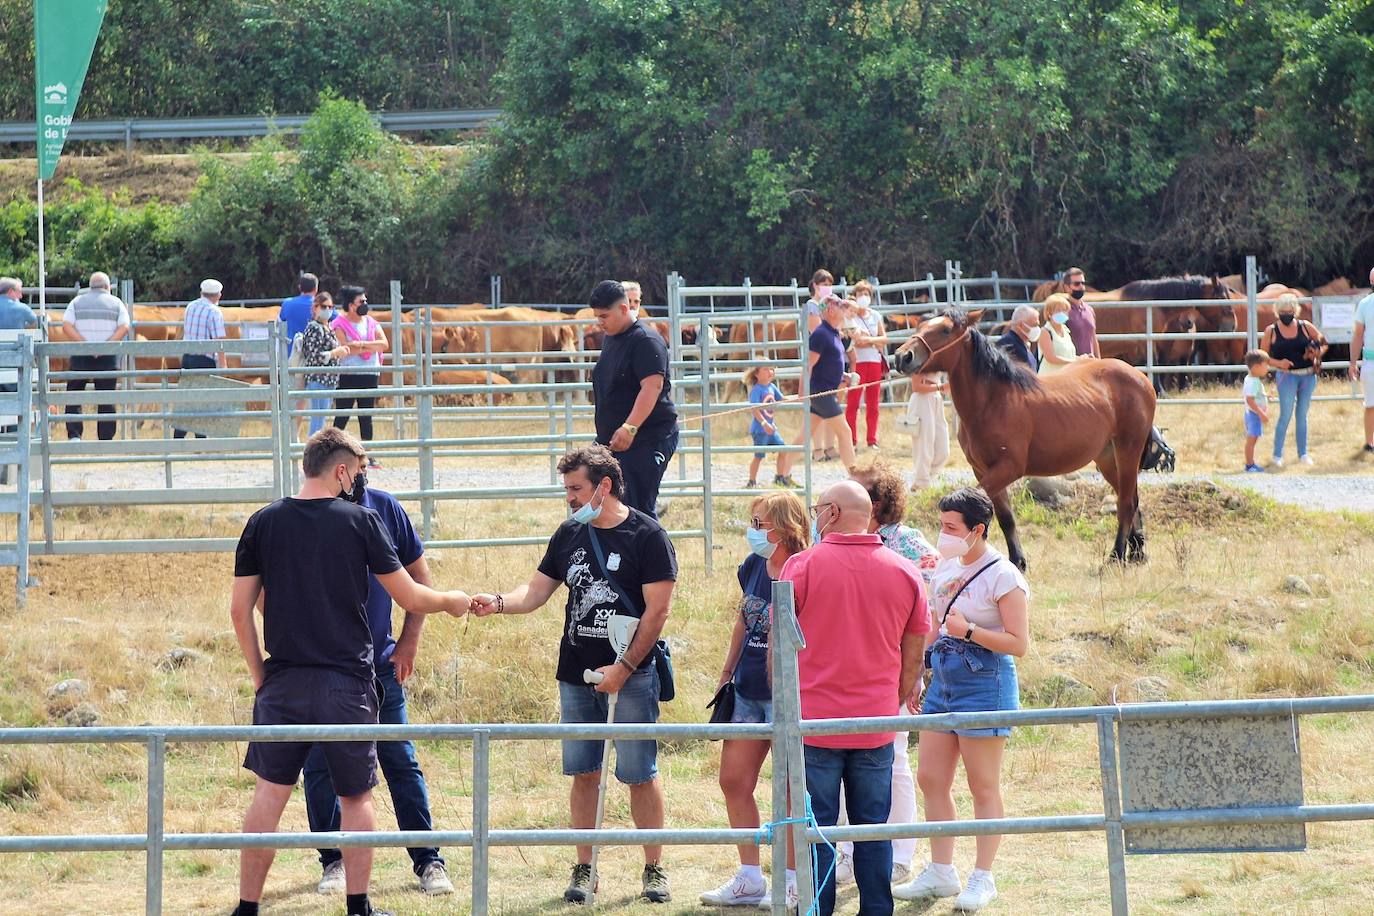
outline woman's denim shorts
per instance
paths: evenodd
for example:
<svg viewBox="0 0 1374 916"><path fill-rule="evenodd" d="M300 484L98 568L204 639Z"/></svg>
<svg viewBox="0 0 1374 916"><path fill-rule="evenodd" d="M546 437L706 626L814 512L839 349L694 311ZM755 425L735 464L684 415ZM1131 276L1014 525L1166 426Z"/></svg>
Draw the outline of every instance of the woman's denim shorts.
<svg viewBox="0 0 1374 916"><path fill-rule="evenodd" d="M925 694L921 710L922 714L1015 710L1019 708L1019 691L1015 663L1012 656L998 653L973 643L945 636L938 639L928 651L928 663L932 671L932 680ZM1009 727L953 729L953 733L967 737L1008 737L1012 731Z"/></svg>
<svg viewBox="0 0 1374 916"><path fill-rule="evenodd" d="M772 699L764 700L751 699L736 692L735 703L731 721L732 724L772 724Z"/></svg>

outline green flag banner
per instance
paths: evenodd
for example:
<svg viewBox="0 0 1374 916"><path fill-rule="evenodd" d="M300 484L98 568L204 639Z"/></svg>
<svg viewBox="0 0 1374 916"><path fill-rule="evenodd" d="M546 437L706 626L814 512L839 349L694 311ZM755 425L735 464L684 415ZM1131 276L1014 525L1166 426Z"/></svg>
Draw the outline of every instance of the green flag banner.
<svg viewBox="0 0 1374 916"><path fill-rule="evenodd" d="M109 0L34 0L37 138L40 181L50 179L56 168L86 75L93 50Z"/></svg>

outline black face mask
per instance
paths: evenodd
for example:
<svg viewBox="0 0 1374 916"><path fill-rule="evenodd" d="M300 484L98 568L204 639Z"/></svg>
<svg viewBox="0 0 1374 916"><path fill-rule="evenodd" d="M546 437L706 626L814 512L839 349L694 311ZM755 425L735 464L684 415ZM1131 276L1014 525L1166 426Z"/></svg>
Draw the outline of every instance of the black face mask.
<svg viewBox="0 0 1374 916"><path fill-rule="evenodd" d="M1279 320L1286 326L1292 324L1295 319L1295 315L1291 314L1283 314L1279 316Z"/></svg>
<svg viewBox="0 0 1374 916"><path fill-rule="evenodd" d="M357 504L361 504L367 485L367 477L365 472L360 470L353 478L351 491L346 492L341 489L338 498Z"/></svg>
<svg viewBox="0 0 1374 916"><path fill-rule="evenodd" d="M1069 294L1072 298L1076 300L1080 300L1083 298L1085 291L1084 289L1072 289Z"/></svg>
<svg viewBox="0 0 1374 916"><path fill-rule="evenodd" d="M368 303L365 302L358 305L355 310L356 314L361 317L368 314L370 308Z"/></svg>

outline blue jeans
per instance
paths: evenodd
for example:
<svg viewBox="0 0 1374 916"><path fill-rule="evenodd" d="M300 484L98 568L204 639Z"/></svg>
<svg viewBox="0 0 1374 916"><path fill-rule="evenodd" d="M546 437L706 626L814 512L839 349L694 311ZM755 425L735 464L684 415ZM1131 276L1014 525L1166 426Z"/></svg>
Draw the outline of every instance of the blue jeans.
<svg viewBox="0 0 1374 916"><path fill-rule="evenodd" d="M377 759L387 783L399 830L433 830L426 782L410 741L381 741L376 744ZM304 786L308 820L312 832L340 830L340 808L325 762L322 745L316 744L307 758L304 769ZM408 724L404 691L395 676L394 666L388 661L377 668L377 683L381 698L378 721L382 724ZM416 876L432 862L444 863L437 847L408 848ZM320 862L324 867L342 858L339 849L319 849Z"/></svg>
<svg viewBox="0 0 1374 916"><path fill-rule="evenodd" d="M332 399L333 386L313 381L308 381L306 386L307 390L316 391L331 391L331 396L309 399L309 408L313 411L321 411L330 409ZM309 416L309 435L313 435L322 428L328 418L322 414Z"/></svg>
<svg viewBox="0 0 1374 916"><path fill-rule="evenodd" d="M804 746L807 789L816 821L821 828L836 825L839 813L840 792L843 787L849 824L886 824L890 813L894 746L890 743L873 749L841 749ZM892 843L886 840L854 843L853 871L860 898L859 916L887 916L895 911L890 885L893 862ZM819 910L821 916L831 916L835 907L836 885L832 865L834 854L829 847L815 845L817 879L832 872L820 891Z"/></svg>
<svg viewBox="0 0 1374 916"><path fill-rule="evenodd" d="M628 678L618 693L615 723L655 723L659 717L659 681L656 666L651 660ZM657 742L653 740L615 740L615 772L618 782L632 786L649 782L657 777ZM560 723L607 723L609 694L597 692L592 685L559 682L560 706ZM563 775L575 776L598 772L602 769L603 740L563 740L562 745Z"/></svg>
<svg viewBox="0 0 1374 916"><path fill-rule="evenodd" d="M1277 374L1277 388L1280 404L1280 414L1275 427L1273 451L1274 458L1281 459L1288 427L1296 409L1296 440L1299 457L1308 455L1307 438L1307 416L1317 379L1315 374L1307 375L1295 375L1280 370Z"/></svg>

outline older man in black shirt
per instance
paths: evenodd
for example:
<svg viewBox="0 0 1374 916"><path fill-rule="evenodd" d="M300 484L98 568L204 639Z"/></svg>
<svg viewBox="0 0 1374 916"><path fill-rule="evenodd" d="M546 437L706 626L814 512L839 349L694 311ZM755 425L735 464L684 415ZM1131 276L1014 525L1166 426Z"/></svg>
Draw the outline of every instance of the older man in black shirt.
<svg viewBox="0 0 1374 916"><path fill-rule="evenodd" d="M657 494L665 470L678 445L677 413L671 398L668 351L662 339L639 322L630 308L624 286L618 281L604 280L593 289L589 303L605 336L592 377L595 412L596 441L609 447L615 453L624 477L624 503L656 519Z"/></svg>
<svg viewBox="0 0 1374 916"><path fill-rule="evenodd" d="M365 607L370 571L406 612L466 614L470 600L462 591L437 592L416 583L402 565L377 512L357 504L364 490L366 454L358 440L330 426L309 439L303 457L304 482L297 497L281 499L255 513L247 522L237 548L230 615L255 687L253 725L374 724L379 721L372 638ZM243 765L257 775L255 794L243 821L244 833L274 833L313 744L309 743L251 742ZM333 784L341 800L343 831L370 831L376 828L370 790L377 783L375 742L328 742L321 744ZM261 893L275 853L270 849L242 850L238 916L257 916ZM351 847L344 851L348 916L374 915L367 895L372 859L372 849ZM259 645L254 607L262 595L265 657Z"/></svg>

